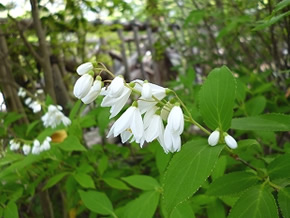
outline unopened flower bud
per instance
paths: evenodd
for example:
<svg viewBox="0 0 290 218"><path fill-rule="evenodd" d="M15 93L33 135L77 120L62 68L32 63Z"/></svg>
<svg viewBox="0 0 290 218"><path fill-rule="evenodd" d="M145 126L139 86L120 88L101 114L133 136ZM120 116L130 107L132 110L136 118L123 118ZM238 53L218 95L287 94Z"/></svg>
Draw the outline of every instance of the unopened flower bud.
<svg viewBox="0 0 290 218"><path fill-rule="evenodd" d="M224 139L225 139L225 143L228 144L226 145L232 149L236 149L238 145L237 144L236 140L231 136L227 134L226 135Z"/></svg>
<svg viewBox="0 0 290 218"><path fill-rule="evenodd" d="M76 81L73 92L76 97L80 99L86 96L88 93L93 83L93 78L92 76L88 74L84 74Z"/></svg>
<svg viewBox="0 0 290 218"><path fill-rule="evenodd" d="M221 133L217 130L213 131L215 132L212 132L208 138L208 144L212 146L213 146L217 145L219 140L220 134Z"/></svg>
<svg viewBox="0 0 290 218"><path fill-rule="evenodd" d="M83 75L87 73L91 70L93 69L93 64L91 62L87 62L82 64L76 69L76 70L78 74L82 76Z"/></svg>
<svg viewBox="0 0 290 218"><path fill-rule="evenodd" d="M84 104L89 104L95 100L97 98L101 91L102 85L102 81L98 80L95 80L92 87L90 89L88 93L85 97L81 99Z"/></svg>
<svg viewBox="0 0 290 218"><path fill-rule="evenodd" d="M144 83L142 89L141 95L143 99L150 99L152 96L152 90L150 85L147 81L147 83Z"/></svg>

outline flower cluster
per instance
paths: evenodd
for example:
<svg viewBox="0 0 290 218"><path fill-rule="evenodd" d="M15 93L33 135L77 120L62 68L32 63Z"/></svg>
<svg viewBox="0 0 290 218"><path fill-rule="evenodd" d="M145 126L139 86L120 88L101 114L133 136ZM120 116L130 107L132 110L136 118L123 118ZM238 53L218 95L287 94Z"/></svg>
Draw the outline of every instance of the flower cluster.
<svg viewBox="0 0 290 218"><path fill-rule="evenodd" d="M165 100L165 97L168 96L169 90L157 85L150 83L147 81L137 80L127 83L122 76L115 76L105 68L98 68L94 68L92 63L84 63L77 68L77 73L82 76L76 82L74 88L74 95L87 104L92 102L100 95L104 96L101 105L103 107L110 107L110 119L114 117L121 112L130 97L135 97L135 100L132 104L116 121L111 128L107 136L108 137L120 135L122 143L129 141L139 143L142 148L144 142L151 142L157 139L166 153L179 151L181 147L181 135L184 129L184 115L179 102L174 98L169 101ZM100 74L104 71L108 73L114 78L107 87L104 87ZM164 129L164 121L168 122ZM98 70L100 72L94 73Z"/></svg>
<svg viewBox="0 0 290 218"><path fill-rule="evenodd" d="M47 113L43 116L41 118L42 122L43 120L43 124L45 127L49 127L54 128L62 123L65 125L63 126L67 126L71 124L71 120L67 117L60 111L62 111L62 107L58 105L57 106L51 105L49 105Z"/></svg>
<svg viewBox="0 0 290 218"><path fill-rule="evenodd" d="M213 146L217 145L220 139L220 132L218 129L216 130L210 134L209 139L208 137L208 141L209 145ZM224 138L224 142L228 145L227 146L232 149L236 149L238 146L236 141L233 137L226 133L223 134Z"/></svg>
<svg viewBox="0 0 290 218"><path fill-rule="evenodd" d="M41 152L49 150L51 148L50 143L52 139L50 137L46 137L44 141L41 144L39 140L36 139L32 142L34 143L29 143L25 142L22 146L22 151L24 155L29 155L27 154L31 153L36 155L41 153ZM10 145L10 150L15 151L19 150L21 146L21 143L16 141L12 139L9 143ZM31 147L32 145L32 149Z"/></svg>
<svg viewBox="0 0 290 218"><path fill-rule="evenodd" d="M27 97L29 98L26 98L24 102L29 108L33 110L33 113L39 113L37 112L41 111L41 104L38 100L34 101L31 97ZM18 96L23 97L21 98L25 98L27 95L26 91L21 87L18 91ZM39 90L35 93L37 94L34 96L36 99L38 94L42 94L43 92L43 90Z"/></svg>

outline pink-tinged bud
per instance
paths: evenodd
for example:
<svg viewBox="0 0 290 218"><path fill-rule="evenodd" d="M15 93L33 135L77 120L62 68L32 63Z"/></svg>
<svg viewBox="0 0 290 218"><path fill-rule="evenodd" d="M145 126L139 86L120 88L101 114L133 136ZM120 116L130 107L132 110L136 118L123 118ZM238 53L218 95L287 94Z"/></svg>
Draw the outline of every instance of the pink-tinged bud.
<svg viewBox="0 0 290 218"><path fill-rule="evenodd" d="M220 134L221 133L217 130L213 131L215 132L212 132L208 138L208 144L212 146L213 146L217 145L219 140Z"/></svg>
<svg viewBox="0 0 290 218"><path fill-rule="evenodd" d="M76 97L80 99L86 96L88 93L93 83L93 78L92 76L88 74L84 74L76 81L73 92Z"/></svg>
<svg viewBox="0 0 290 218"><path fill-rule="evenodd" d="M81 76L87 73L93 69L93 64L91 62L87 62L82 64L76 69L76 70L79 75Z"/></svg>

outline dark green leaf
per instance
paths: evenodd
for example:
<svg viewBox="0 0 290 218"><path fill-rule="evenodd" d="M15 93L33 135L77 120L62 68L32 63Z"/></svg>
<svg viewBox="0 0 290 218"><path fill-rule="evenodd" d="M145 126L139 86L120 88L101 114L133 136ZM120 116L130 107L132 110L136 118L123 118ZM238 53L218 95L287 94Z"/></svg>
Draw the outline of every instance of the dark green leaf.
<svg viewBox="0 0 290 218"><path fill-rule="evenodd" d="M108 197L103 193L95 191L84 191L80 190L77 192L79 192L81 199L86 207L90 210L96 213L104 215L113 215L114 213L112 204Z"/></svg>
<svg viewBox="0 0 290 218"><path fill-rule="evenodd" d="M159 193L155 191L150 191L143 193L141 196L134 200L130 202L126 206L124 213L124 218L149 218L153 217L155 211L159 202L159 199L160 193Z"/></svg>
<svg viewBox="0 0 290 218"><path fill-rule="evenodd" d="M248 190L241 196L232 209L228 218L247 218L251 217L270 218L278 218L278 213L276 204L274 198L270 192L266 189L264 185L260 185L262 186L257 186L253 187Z"/></svg>
<svg viewBox="0 0 290 218"><path fill-rule="evenodd" d="M232 129L247 130L262 131L290 131L290 115L278 114L263 114L265 115L253 116L255 117L238 118L232 119L232 123L231 126Z"/></svg>
<svg viewBox="0 0 290 218"><path fill-rule="evenodd" d="M19 217L18 213L17 206L14 202L9 202L6 207L4 211L4 218L17 218Z"/></svg>
<svg viewBox="0 0 290 218"><path fill-rule="evenodd" d="M289 218L290 216L290 187L286 187L288 188L284 188L280 190L279 189L278 198L278 203L281 211L284 218Z"/></svg>
<svg viewBox="0 0 290 218"><path fill-rule="evenodd" d="M56 175L55 175L49 179L46 183L46 184L43 188L43 190L47 189L53 186L57 183L63 178L70 173L68 172L64 172L60 173Z"/></svg>
<svg viewBox="0 0 290 218"><path fill-rule="evenodd" d="M222 176L213 181L213 182L209 187L206 194L216 196L230 195L238 193L245 190L250 187L254 185L258 182L258 178L254 174L245 172L234 172Z"/></svg>
<svg viewBox="0 0 290 218"><path fill-rule="evenodd" d="M144 190L154 190L158 188L160 188L160 186L156 179L155 179L152 177L144 175L132 175L134 176L124 177L121 179L123 180L132 186L139 189Z"/></svg>
<svg viewBox="0 0 290 218"><path fill-rule="evenodd" d="M194 140L184 144L180 152L175 154L170 162L167 170L164 174L163 185L164 189L164 193L163 202L169 217L173 210L177 205L193 195L204 182L211 172L214 167L220 153L224 146L222 145L217 146L213 147L209 146L206 140Z"/></svg>
<svg viewBox="0 0 290 218"><path fill-rule="evenodd" d="M264 111L266 104L266 98L263 96L257 96L253 98L252 98L244 104L246 109L247 115L251 116L255 116L260 114Z"/></svg>
<svg viewBox="0 0 290 218"><path fill-rule="evenodd" d="M208 218L222 218L226 217L225 207L224 206L222 202L218 199L216 199L216 200L209 204L207 208L207 212Z"/></svg>
<svg viewBox="0 0 290 218"><path fill-rule="evenodd" d="M91 176L87 174L83 173L79 173L81 172L74 174L74 177L75 179L82 187L87 188L95 188L95 185L93 180Z"/></svg>
<svg viewBox="0 0 290 218"><path fill-rule="evenodd" d="M236 87L235 80L231 72L227 67L223 66L222 68L217 68L212 71L203 85L200 91L200 100L199 98L200 106L200 111L205 123L207 124L210 129L214 130L219 127L221 130L226 131L228 130L230 126L233 113L234 102L235 98L235 93Z"/></svg>
<svg viewBox="0 0 290 218"><path fill-rule="evenodd" d="M278 178L290 178L290 154L285 154L281 156L279 156L269 164L268 169L268 173L270 177L272 180Z"/></svg>
<svg viewBox="0 0 290 218"><path fill-rule="evenodd" d="M80 143L79 139L75 136L71 135L72 136L68 136L63 142L58 144L58 145L62 150L67 151L86 151L86 148Z"/></svg>

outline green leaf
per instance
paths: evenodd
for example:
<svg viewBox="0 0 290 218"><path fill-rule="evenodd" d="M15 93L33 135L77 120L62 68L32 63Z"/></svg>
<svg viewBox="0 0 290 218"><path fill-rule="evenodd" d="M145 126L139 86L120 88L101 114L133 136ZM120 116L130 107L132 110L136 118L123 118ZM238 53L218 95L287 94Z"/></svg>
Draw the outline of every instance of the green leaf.
<svg viewBox="0 0 290 218"><path fill-rule="evenodd" d="M243 172L234 172L222 176L213 181L213 182L209 187L206 193L206 194L215 196L219 196L230 195L238 193L254 185L258 182L258 180L257 176L251 173Z"/></svg>
<svg viewBox="0 0 290 218"><path fill-rule="evenodd" d="M176 206L172 212L170 218L184 218L186 217L191 218L195 218L195 215L188 201L186 201Z"/></svg>
<svg viewBox="0 0 290 218"><path fill-rule="evenodd" d="M245 107L246 109L247 115L251 116L255 116L260 114L264 111L266 104L266 98L263 96L257 96L253 98L252 98L245 103Z"/></svg>
<svg viewBox="0 0 290 218"><path fill-rule="evenodd" d="M164 174L163 182L164 192L163 202L169 217L175 207L183 201L192 196L204 182L210 174L214 167L220 153L224 146L220 145L213 147L209 146L206 140L196 140L185 143L181 151L175 154L170 162L167 170Z"/></svg>
<svg viewBox="0 0 290 218"><path fill-rule="evenodd" d="M224 175L225 169L226 171L227 160L226 156L222 155L224 156L220 156L213 171L211 175L212 180L214 180L218 178L223 175Z"/></svg>
<svg viewBox="0 0 290 218"><path fill-rule="evenodd" d="M106 184L115 189L124 190L130 190L130 188L123 182L117 179L113 178L105 178L103 179Z"/></svg>
<svg viewBox="0 0 290 218"><path fill-rule="evenodd" d="M113 215L114 213L112 204L108 197L103 193L95 191L84 191L80 190L77 192L79 192L81 199L86 207L90 210L96 213L104 215Z"/></svg>
<svg viewBox="0 0 290 218"><path fill-rule="evenodd" d="M287 11L287 12L280 14L276 16L270 16L270 17L265 19L265 20L260 21L253 30L254 31L261 30L274 24L280 20L284 17L290 15L290 11Z"/></svg>
<svg viewBox="0 0 290 218"><path fill-rule="evenodd" d="M80 118L80 125L82 128L86 128L96 125L95 117L91 115L89 115L91 116L87 115Z"/></svg>
<svg viewBox="0 0 290 218"><path fill-rule="evenodd" d="M134 176L124 177L121 179L123 180L132 186L139 189L144 190L154 190L158 188L160 188L160 186L156 179L155 179L152 177L144 175L132 175Z"/></svg>
<svg viewBox="0 0 290 218"><path fill-rule="evenodd" d="M5 217L10 218L17 218L19 217L17 207L15 203L13 202L9 202L6 207L4 211L4 217L7 218Z"/></svg>
<svg viewBox="0 0 290 218"><path fill-rule="evenodd" d="M290 154L285 154L283 155L278 157L270 163L267 169L268 169L268 173L270 177L270 179L283 178L290 178Z"/></svg>
<svg viewBox="0 0 290 218"><path fill-rule="evenodd" d="M80 101L82 100L78 100L74 105L74 106L71 110L70 115L69 113L69 118L70 120L74 120L76 116L78 111L80 108L82 102Z"/></svg>
<svg viewBox="0 0 290 218"><path fill-rule="evenodd" d="M284 218L286 218L290 217L290 187L288 187L286 188L280 189L278 195L278 203L281 211Z"/></svg>
<svg viewBox="0 0 290 218"><path fill-rule="evenodd" d="M98 172L99 170L100 175L103 175L104 171L107 169L108 165L108 157L105 155L103 155L99 161L98 168Z"/></svg>
<svg viewBox="0 0 290 218"><path fill-rule="evenodd" d="M67 137L63 142L58 144L58 145L62 150L67 151L86 151L86 148L81 144L79 140L76 136L71 135Z"/></svg>
<svg viewBox="0 0 290 218"><path fill-rule="evenodd" d="M95 188L95 185L93 180L91 176L87 174L83 173L77 173L73 175L75 179L82 187L87 188Z"/></svg>
<svg viewBox="0 0 290 218"><path fill-rule="evenodd" d="M189 14L186 18L184 24L185 27L187 27L190 25L188 24L192 24L196 25L197 24L202 20L206 13L205 10L194 10L189 13Z"/></svg>
<svg viewBox="0 0 290 218"><path fill-rule="evenodd" d="M277 207L275 203L275 201L270 191L266 190L264 186L262 185L260 186L256 186L251 188L245 192L244 193L239 199L231 210L229 215L228 218L247 218L251 217L270 218L278 218L278 214Z"/></svg>
<svg viewBox="0 0 290 218"><path fill-rule="evenodd" d="M232 119L232 121L231 128L234 129L243 130L264 131L290 131L290 115L280 114L263 114L265 115L253 116L254 117L238 118Z"/></svg>
<svg viewBox="0 0 290 218"><path fill-rule="evenodd" d="M211 203L208 204L207 211L207 217L210 218L222 218L226 217L226 214L224 206L222 202L218 199L217 199Z"/></svg>
<svg viewBox="0 0 290 218"><path fill-rule="evenodd" d="M124 218L148 218L153 217L154 214L156 210L157 206L159 202L160 193L159 193L155 191L150 191L143 193L141 196L136 199L132 201L127 204L124 213Z"/></svg>
<svg viewBox="0 0 290 218"><path fill-rule="evenodd" d="M280 2L275 6L275 10L274 11L276 12L288 6L289 4L290 6L290 0L284 0Z"/></svg>
<svg viewBox="0 0 290 218"><path fill-rule="evenodd" d="M204 121L210 129L214 130L219 127L222 130L226 132L230 126L233 113L234 102L235 98L235 93L236 87L235 80L231 72L227 67L223 66L222 68L217 68L212 71L203 85L200 91L199 101L200 103L200 111Z"/></svg>
<svg viewBox="0 0 290 218"><path fill-rule="evenodd" d="M48 180L43 188L43 190L47 189L53 186L57 183L67 175L70 173L68 172L63 172L61 173L60 173L56 175L55 175Z"/></svg>

